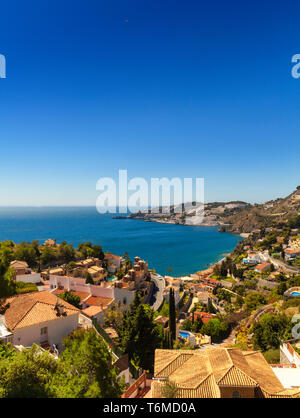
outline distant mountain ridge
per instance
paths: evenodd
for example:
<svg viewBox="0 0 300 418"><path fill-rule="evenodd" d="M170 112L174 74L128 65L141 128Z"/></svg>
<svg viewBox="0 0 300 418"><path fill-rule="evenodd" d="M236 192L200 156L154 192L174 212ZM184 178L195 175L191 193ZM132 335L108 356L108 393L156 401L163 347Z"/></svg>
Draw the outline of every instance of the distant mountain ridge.
<svg viewBox="0 0 300 418"><path fill-rule="evenodd" d="M268 201L262 204L251 204L243 201L215 202L203 204L198 202L192 202L174 206L157 208L152 210L146 209L129 215L128 218L135 219L140 219L147 221L186 225L215 226L220 226L219 230L235 233L249 233L258 228L271 226L275 223L285 223L289 218L300 214L300 185L298 188L285 198L280 198Z"/></svg>

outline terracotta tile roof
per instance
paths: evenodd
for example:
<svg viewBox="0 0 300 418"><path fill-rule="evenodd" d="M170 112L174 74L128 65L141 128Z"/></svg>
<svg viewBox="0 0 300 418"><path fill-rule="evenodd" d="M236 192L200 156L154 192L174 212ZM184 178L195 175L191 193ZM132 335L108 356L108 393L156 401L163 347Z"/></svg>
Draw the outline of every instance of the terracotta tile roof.
<svg viewBox="0 0 300 418"><path fill-rule="evenodd" d="M177 384L179 390L178 397L220 397L220 388L225 387L250 387L254 388L256 394L260 394L261 397L296 397L300 396L300 389L285 390L273 371L260 352L242 352L241 350L232 348L209 348L205 350L163 350L159 349L155 351L154 378L168 378ZM152 397L159 397L161 392L161 386L163 383L159 381L155 381L152 385Z"/></svg>
<svg viewBox="0 0 300 418"><path fill-rule="evenodd" d="M102 306L100 305L106 306L110 304L113 300L113 298L98 297L92 296L85 300L85 302L87 305Z"/></svg>
<svg viewBox="0 0 300 418"><path fill-rule="evenodd" d="M260 270L265 268L269 266L271 266L271 264L267 262L257 265L256 269Z"/></svg>
<svg viewBox="0 0 300 418"><path fill-rule="evenodd" d="M99 306L90 306L82 310L83 313L90 317L92 317L96 315L101 312L102 312L102 308Z"/></svg>
<svg viewBox="0 0 300 418"><path fill-rule="evenodd" d="M299 250L287 249L286 248L285 253L290 254L299 254L300 252L300 248Z"/></svg>
<svg viewBox="0 0 300 418"><path fill-rule="evenodd" d="M104 255L104 259L108 260L111 259L119 260L123 257L116 255L115 255L111 253L107 253Z"/></svg>
<svg viewBox="0 0 300 418"><path fill-rule="evenodd" d="M267 391L272 392L280 392L283 388L282 384L278 379L273 370L269 365L262 354L258 351L253 352L243 352L244 357L249 365L250 369L251 377L255 379L258 383L262 387Z"/></svg>
<svg viewBox="0 0 300 418"><path fill-rule="evenodd" d="M28 266L27 262L23 261L15 260L10 263L10 267L17 268L28 268Z"/></svg>
<svg viewBox="0 0 300 418"><path fill-rule="evenodd" d="M245 387L243 386L255 387L257 386L257 382L256 382L246 374L236 367L232 366L218 382L217 381L218 386L236 386Z"/></svg>
<svg viewBox="0 0 300 418"><path fill-rule="evenodd" d="M209 322L214 316L215 315L205 312L195 312L194 315L194 319L195 321L197 317L200 317L203 323L205 324Z"/></svg>
<svg viewBox="0 0 300 418"><path fill-rule="evenodd" d="M57 299L55 295L47 291L41 291L18 296L7 299L7 303L10 305L5 314L6 323L10 330L14 330L16 328L20 328L31 325L50 320L59 319L54 309ZM73 315L78 313L80 310L66 302L59 299L59 302L62 302L66 309L67 316Z"/></svg>

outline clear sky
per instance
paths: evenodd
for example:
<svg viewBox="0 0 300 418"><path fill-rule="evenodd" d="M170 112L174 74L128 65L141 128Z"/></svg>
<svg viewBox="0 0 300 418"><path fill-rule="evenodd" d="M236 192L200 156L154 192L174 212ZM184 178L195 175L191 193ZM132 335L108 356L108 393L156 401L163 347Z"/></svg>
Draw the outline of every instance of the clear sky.
<svg viewBox="0 0 300 418"><path fill-rule="evenodd" d="M129 177L205 177L205 201L242 199L254 203L288 195L300 182L300 79L291 78L292 56L300 51L300 1L262 1L140 0L13 0L1 3L0 28L0 53L7 57L7 79L0 79L0 205L94 205L98 194L95 188L98 177L116 177L119 169L127 169Z"/></svg>

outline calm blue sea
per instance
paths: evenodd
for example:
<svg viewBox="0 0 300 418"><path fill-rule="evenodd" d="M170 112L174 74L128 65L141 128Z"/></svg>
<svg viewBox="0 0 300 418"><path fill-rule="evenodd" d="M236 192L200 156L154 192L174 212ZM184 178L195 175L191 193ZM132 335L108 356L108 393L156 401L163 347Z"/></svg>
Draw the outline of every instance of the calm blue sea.
<svg viewBox="0 0 300 418"><path fill-rule="evenodd" d="M0 210L0 241L8 239L17 243L38 239L41 243L49 238L53 238L60 242L64 240L76 246L82 242L90 241L95 244L101 244L104 251L110 251L121 256L126 250L130 257L139 256L148 261L150 267L162 274L167 274L167 269L172 268L171 275L177 276L189 274L202 269L221 259L224 253L232 251L241 237L231 234L218 232L216 227L208 227L186 226L163 224L139 220L123 219L119 220L113 219L111 214L100 215L94 207L56 207L26 208L2 208Z"/></svg>

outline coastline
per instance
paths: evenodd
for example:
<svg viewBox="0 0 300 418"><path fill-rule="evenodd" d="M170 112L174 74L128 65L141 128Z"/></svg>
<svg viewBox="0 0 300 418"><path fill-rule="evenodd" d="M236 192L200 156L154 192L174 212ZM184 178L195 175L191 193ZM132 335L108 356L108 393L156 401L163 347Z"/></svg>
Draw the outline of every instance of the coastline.
<svg viewBox="0 0 300 418"><path fill-rule="evenodd" d="M89 242L102 246L103 250L122 255L126 251L131 258L137 255L148 261L151 268L164 275L170 274L177 277L188 275L198 270L204 269L216 263L222 258L222 254L231 252L242 237L232 233L220 234L217 227L200 226L189 228L174 228L154 222L119 222L113 219L111 214L100 215L92 208L57 208L27 209L15 208L9 211L0 209L1 233L0 241L11 240L19 245L24 241L31 243L33 239L38 240L42 243L49 238L56 238L58 243L65 241L76 248L80 243ZM168 272L171 267L172 273Z"/></svg>

